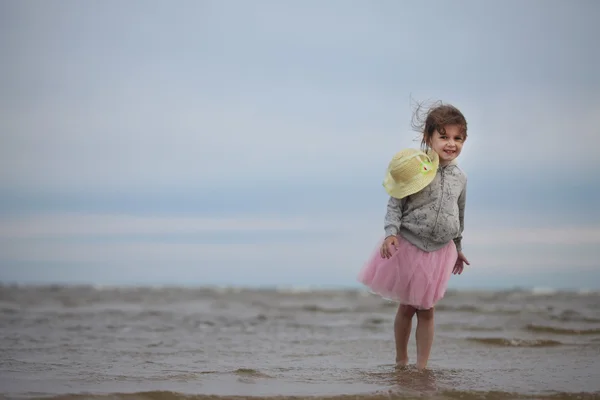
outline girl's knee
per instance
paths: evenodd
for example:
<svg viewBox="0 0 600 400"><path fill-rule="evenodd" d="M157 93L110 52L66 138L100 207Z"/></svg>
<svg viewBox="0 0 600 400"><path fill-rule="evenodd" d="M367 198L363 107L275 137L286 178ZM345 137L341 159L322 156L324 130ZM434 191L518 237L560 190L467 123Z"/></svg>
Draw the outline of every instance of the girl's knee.
<svg viewBox="0 0 600 400"><path fill-rule="evenodd" d="M400 314L404 317L407 318L412 318L417 310L413 307L409 305L400 305L398 312Z"/></svg>
<svg viewBox="0 0 600 400"><path fill-rule="evenodd" d="M417 318L423 320L429 320L433 319L434 315L434 309L432 308L425 310L417 310Z"/></svg>

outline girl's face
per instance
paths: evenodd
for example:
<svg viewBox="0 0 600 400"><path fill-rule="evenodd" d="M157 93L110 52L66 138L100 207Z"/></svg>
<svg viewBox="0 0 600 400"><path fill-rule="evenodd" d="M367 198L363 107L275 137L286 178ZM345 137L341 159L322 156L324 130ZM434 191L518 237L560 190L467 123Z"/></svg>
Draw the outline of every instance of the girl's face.
<svg viewBox="0 0 600 400"><path fill-rule="evenodd" d="M441 166L449 165L448 164L458 157L461 152L466 137L461 132L461 127L457 125L449 125L445 127L445 134L441 134L436 130L431 137L429 145L439 156Z"/></svg>

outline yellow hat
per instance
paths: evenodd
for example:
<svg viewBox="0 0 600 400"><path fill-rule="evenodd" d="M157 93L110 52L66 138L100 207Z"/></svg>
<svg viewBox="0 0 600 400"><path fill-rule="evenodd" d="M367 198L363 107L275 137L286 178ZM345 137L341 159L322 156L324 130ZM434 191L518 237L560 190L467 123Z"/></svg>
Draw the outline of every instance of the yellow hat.
<svg viewBox="0 0 600 400"><path fill-rule="evenodd" d="M439 163L439 155L434 151L425 152L415 149L405 149L395 154L389 164L383 184L384 188L390 196L400 199L420 191L432 182L435 177Z"/></svg>

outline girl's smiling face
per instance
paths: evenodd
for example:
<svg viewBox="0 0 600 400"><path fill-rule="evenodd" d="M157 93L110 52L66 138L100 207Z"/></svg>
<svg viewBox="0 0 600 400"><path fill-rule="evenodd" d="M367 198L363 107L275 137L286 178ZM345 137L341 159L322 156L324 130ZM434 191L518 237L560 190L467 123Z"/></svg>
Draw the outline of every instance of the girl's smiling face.
<svg viewBox="0 0 600 400"><path fill-rule="evenodd" d="M462 132L460 125L448 125L444 127L445 133L441 134L436 130L431 137L429 145L439 156L440 161L440 165L444 166L447 165L457 158L460 154L465 140L465 136Z"/></svg>

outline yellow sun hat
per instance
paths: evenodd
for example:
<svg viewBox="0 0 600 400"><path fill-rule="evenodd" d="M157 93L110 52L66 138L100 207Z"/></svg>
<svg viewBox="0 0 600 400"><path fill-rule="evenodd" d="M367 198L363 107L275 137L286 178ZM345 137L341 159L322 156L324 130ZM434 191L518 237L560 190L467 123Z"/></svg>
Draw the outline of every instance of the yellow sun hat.
<svg viewBox="0 0 600 400"><path fill-rule="evenodd" d="M420 150L410 148L402 150L394 155L388 166L383 184L384 188L390 196L400 199L420 191L429 185L435 177L439 164L439 157L437 153L431 150L426 153Z"/></svg>

